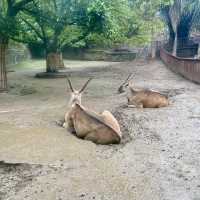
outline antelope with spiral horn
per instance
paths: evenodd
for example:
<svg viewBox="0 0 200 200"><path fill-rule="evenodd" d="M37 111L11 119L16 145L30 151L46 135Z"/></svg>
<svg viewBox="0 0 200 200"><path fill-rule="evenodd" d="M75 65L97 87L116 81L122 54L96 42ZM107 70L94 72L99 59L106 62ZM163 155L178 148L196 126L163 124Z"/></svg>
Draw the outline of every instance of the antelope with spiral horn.
<svg viewBox="0 0 200 200"><path fill-rule="evenodd" d="M168 97L158 92L152 90L146 89L140 89L138 90L134 88L134 86L133 81L130 80L132 76L132 74L129 74L126 80L122 83L118 89L119 94L120 93L124 92L127 87L129 88L129 93L127 96L128 103L128 107L147 108L156 108L165 107L169 105L169 102Z"/></svg>
<svg viewBox="0 0 200 200"><path fill-rule="evenodd" d="M85 140L88 140L98 144L116 144L120 143L122 135L118 121L115 118L109 111L105 111L101 113L97 113L82 106L81 98L83 93L91 79L91 78L86 82L80 90L75 90L72 85L71 81L68 77L67 79L71 92L71 97L69 103L69 109L65 116L65 121L63 125L63 127L68 128L69 131L75 133L76 136Z"/></svg>

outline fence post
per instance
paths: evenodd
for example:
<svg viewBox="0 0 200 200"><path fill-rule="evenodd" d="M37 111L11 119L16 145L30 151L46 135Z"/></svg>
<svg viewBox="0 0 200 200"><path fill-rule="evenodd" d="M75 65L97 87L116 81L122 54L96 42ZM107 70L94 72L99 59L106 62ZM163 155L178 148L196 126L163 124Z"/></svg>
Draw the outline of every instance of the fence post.
<svg viewBox="0 0 200 200"><path fill-rule="evenodd" d="M153 41L151 43L151 58L155 58L156 56L156 43L157 42Z"/></svg>
<svg viewBox="0 0 200 200"><path fill-rule="evenodd" d="M0 92L8 90L7 89L7 78L6 63L5 57L6 55L6 48L7 46L3 44L0 44Z"/></svg>

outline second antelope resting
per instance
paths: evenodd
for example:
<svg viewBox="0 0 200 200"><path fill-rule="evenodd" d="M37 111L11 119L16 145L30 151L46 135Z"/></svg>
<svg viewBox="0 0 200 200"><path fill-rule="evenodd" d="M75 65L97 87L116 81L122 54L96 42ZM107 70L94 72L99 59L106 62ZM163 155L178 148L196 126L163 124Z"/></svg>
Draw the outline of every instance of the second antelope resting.
<svg viewBox="0 0 200 200"><path fill-rule="evenodd" d="M128 106L131 107L133 106L139 108L156 108L165 107L169 105L169 101L167 97L164 95L158 92L153 91L148 89L144 89L136 90L134 87L133 82L129 81L132 75L131 73L119 88L118 87L118 92L120 93L125 92L125 88L128 87L129 89L129 93L127 96L128 102Z"/></svg>
<svg viewBox="0 0 200 200"><path fill-rule="evenodd" d="M67 78L69 86L71 90L71 98L69 104L68 110L65 116L65 121L63 125L63 127L67 128L70 132L74 133L80 138L91 141L98 144L115 144L120 143L122 135L118 121L115 118L109 111L105 111L102 113L97 113L82 106L81 101L81 97L83 92L91 80L90 78L79 91L74 89L71 82L69 78Z"/></svg>

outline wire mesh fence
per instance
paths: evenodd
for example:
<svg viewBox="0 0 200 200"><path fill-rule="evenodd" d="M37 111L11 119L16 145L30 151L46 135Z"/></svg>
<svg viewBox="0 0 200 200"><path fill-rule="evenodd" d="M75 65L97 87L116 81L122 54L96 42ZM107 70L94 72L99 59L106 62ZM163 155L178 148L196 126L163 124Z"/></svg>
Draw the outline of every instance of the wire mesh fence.
<svg viewBox="0 0 200 200"><path fill-rule="evenodd" d="M23 45L9 45L9 46L1 44L0 47L0 92L5 91L7 91L8 86L7 81L7 71L9 71L8 68L21 62L27 59L30 59L30 53L27 47Z"/></svg>

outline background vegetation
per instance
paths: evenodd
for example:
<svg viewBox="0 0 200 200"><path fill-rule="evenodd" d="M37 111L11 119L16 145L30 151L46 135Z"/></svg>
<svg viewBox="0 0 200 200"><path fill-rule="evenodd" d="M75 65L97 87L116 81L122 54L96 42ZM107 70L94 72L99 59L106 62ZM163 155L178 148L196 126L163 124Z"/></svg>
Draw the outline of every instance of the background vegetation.
<svg viewBox="0 0 200 200"><path fill-rule="evenodd" d="M55 72L60 68L64 67L62 59L62 52L67 48L106 48L115 47L126 45L143 45L149 43L156 38L158 39L158 34L164 33L168 33L169 43L175 55L178 47L184 48L188 43L189 37L194 23L199 28L199 20L197 20L199 15L199 0L133 0L116 0L114 1L106 0L19 0L0 0L0 44L6 46L9 41L15 41L27 44L34 49L43 50L46 57L47 68L47 72Z"/></svg>

